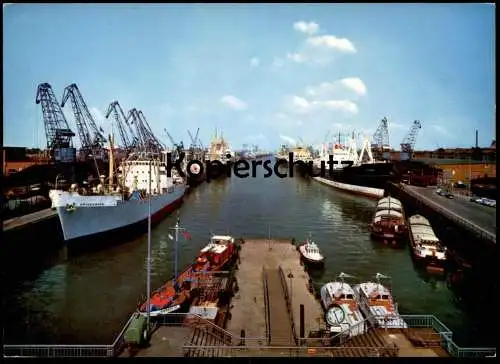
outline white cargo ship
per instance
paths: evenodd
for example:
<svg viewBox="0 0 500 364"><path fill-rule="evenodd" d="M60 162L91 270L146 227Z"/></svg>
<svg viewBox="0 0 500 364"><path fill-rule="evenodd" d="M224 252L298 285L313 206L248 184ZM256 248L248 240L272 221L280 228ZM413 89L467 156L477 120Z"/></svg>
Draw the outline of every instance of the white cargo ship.
<svg viewBox="0 0 500 364"><path fill-rule="evenodd" d="M104 233L114 233L120 230L147 222L149 215L149 199L151 199L151 215L153 223L175 210L182 202L186 189L186 184L183 178L174 175L176 169L172 169L172 176L168 178L166 168L166 155L163 153L158 155L132 154L119 166L118 184L113 184L113 163L110 163L110 183L106 186L102 183L90 194L79 194L77 186L72 186L71 191L51 190L49 196L52 202L52 208L56 209L60 220L64 238L67 241L95 236Z"/></svg>

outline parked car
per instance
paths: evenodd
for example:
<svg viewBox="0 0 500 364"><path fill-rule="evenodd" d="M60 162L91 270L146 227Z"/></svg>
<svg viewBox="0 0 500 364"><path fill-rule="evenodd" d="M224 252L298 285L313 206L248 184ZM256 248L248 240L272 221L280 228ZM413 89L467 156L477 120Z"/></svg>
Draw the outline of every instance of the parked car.
<svg viewBox="0 0 500 364"><path fill-rule="evenodd" d="M441 194L442 190L441 188L438 188L436 191L437 194Z"/></svg>
<svg viewBox="0 0 500 364"><path fill-rule="evenodd" d="M492 207L496 207L496 201L491 199L483 198L482 200L482 204L488 206Z"/></svg>
<svg viewBox="0 0 500 364"><path fill-rule="evenodd" d="M470 199L471 202L480 203L482 202L482 198L481 198L477 196L472 196Z"/></svg>
<svg viewBox="0 0 500 364"><path fill-rule="evenodd" d="M446 192L445 196L450 199L454 199L454 195L452 193L448 192Z"/></svg>

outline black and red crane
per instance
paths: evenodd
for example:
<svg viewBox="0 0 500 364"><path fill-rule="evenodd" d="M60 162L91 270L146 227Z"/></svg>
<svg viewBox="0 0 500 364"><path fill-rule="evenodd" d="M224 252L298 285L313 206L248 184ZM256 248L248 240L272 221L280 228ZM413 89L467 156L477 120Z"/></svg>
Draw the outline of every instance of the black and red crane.
<svg viewBox="0 0 500 364"><path fill-rule="evenodd" d="M127 120L127 119L118 101L113 101L109 106L105 117L109 119L109 115L113 112L115 120L121 139L122 145L127 152L132 151L137 144L138 140L134 133L134 132ZM127 128L124 128L126 124Z"/></svg>
<svg viewBox="0 0 500 364"><path fill-rule="evenodd" d="M75 160L75 150L73 147L72 137L76 135L70 128L62 110L58 102L50 84L46 83L38 84L36 99L36 104L41 104L47 142L47 148L53 160L57 162L64 162L73 163Z"/></svg>
<svg viewBox="0 0 500 364"><path fill-rule="evenodd" d="M73 83L65 88L61 105L63 108L68 99L70 99L79 137L81 144L81 149L84 159L87 159L91 154L94 158L105 159L106 153L105 147L106 139L104 135L104 131L98 127L83 98L76 84Z"/></svg>

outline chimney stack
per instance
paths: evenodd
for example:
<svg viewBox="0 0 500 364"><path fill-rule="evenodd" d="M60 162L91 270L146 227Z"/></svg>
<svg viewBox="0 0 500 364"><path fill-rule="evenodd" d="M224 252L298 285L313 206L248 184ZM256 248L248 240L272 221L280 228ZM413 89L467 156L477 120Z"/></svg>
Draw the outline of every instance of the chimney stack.
<svg viewBox="0 0 500 364"><path fill-rule="evenodd" d="M476 128L476 140L475 147L478 148L478 131Z"/></svg>

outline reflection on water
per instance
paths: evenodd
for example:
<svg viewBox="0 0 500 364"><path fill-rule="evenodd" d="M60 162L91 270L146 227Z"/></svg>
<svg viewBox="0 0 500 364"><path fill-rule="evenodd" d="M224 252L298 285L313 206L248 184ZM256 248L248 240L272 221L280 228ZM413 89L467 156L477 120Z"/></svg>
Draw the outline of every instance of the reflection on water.
<svg viewBox="0 0 500 364"><path fill-rule="evenodd" d="M490 346L495 336L491 332L490 317L485 317L484 311L465 303L465 299L459 299L442 278L431 276L414 268L408 246L396 249L378 244L371 239L367 227L371 219L376 201L360 196L342 193L331 188L299 177L281 179L276 176L264 179L262 170L256 178L224 178L201 185L187 195L183 206L179 213L181 223L192 236L192 240L179 239L179 269L191 263L212 233L230 233L236 237L267 238L270 230L273 237L303 240L310 231L326 259L325 270L311 272L316 288L333 279L342 271L354 275L360 280L370 279L377 271L392 277L392 290L403 314L434 314L454 331L454 337L461 346ZM8 293L6 299L9 321L5 326L6 342L103 344L111 342L146 291L147 235L132 241L96 252L66 259L63 263L44 270L37 277L23 281ZM157 287L173 276L173 241L168 238L176 221L175 213L152 230L152 288Z"/></svg>

